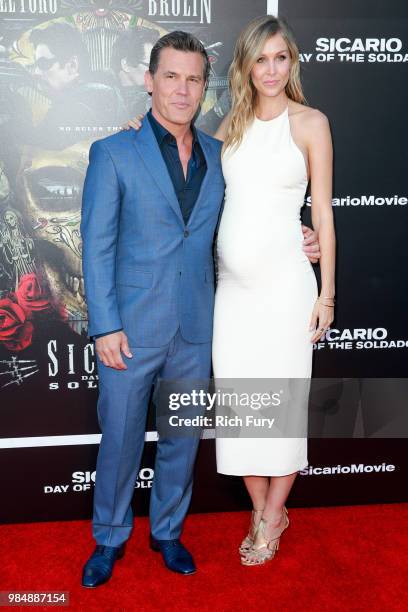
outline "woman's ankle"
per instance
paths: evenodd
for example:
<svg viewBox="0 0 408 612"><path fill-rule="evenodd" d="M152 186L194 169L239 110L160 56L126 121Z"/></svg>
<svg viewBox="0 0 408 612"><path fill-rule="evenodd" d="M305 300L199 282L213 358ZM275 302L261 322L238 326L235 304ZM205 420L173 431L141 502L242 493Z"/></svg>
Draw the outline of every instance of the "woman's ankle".
<svg viewBox="0 0 408 612"><path fill-rule="evenodd" d="M284 517L284 507L280 508L265 508L263 513L262 518L267 525L274 526L279 526L282 521Z"/></svg>

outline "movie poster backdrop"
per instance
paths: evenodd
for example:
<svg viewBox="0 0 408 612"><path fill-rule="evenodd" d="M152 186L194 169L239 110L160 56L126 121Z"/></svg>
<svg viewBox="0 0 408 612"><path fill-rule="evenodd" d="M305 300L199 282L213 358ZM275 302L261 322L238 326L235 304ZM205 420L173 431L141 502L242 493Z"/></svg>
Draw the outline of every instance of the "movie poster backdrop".
<svg viewBox="0 0 408 612"><path fill-rule="evenodd" d="M176 28L190 31L203 41L211 61L210 81L197 126L212 135L229 109L228 70L238 33L250 19L269 10L287 18L295 33L301 52L302 77L308 103L328 115L336 148L333 205L338 241L337 302L335 322L322 341L314 347L314 376L333 381L335 401L311 406L310 466L298 477L290 500L292 505L328 505L406 500L403 485L407 473L406 429L395 425L406 406L394 397L395 388L404 389L407 366L407 214L405 129L408 9L402 0L353 2L314 0L282 0L278 2L225 0L0 0L0 453L2 501L0 515L4 522L90 517L99 433L96 410L98 380L94 346L87 336L87 318L81 263L80 211L83 184L91 142L114 133L130 118L149 109L150 99L142 84L152 46L160 36ZM216 475L213 435L207 430L199 451L192 511L234 510L249 506L240 479ZM153 479L156 433L152 416L134 498L135 513L146 513ZM303 211L303 222L311 224L309 193ZM354 380L355 393L349 393L349 379Z"/></svg>

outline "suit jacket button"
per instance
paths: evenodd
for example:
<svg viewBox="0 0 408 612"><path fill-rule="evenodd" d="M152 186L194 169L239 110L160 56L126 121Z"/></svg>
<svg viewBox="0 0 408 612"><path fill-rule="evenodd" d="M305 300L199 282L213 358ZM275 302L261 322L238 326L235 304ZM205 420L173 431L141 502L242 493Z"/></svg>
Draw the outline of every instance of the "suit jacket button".
<svg viewBox="0 0 408 612"><path fill-rule="evenodd" d="M187 237L189 236L189 232L190 231L186 230L184 232L184 237L188 238Z"/></svg>

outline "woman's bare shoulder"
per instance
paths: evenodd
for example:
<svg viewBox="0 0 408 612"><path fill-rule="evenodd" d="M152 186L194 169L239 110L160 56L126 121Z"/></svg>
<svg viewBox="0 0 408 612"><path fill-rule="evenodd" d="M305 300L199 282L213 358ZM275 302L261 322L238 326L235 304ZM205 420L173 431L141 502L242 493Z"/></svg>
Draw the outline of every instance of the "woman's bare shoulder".
<svg viewBox="0 0 408 612"><path fill-rule="evenodd" d="M298 119L304 122L315 125L321 124L322 125L327 123L328 119L326 115L318 109L314 108L292 101L290 101L289 106L289 115L291 118Z"/></svg>
<svg viewBox="0 0 408 612"><path fill-rule="evenodd" d="M318 109L296 103L291 101L289 108L289 116L292 124L302 138L307 142L329 137L330 133L329 121L326 115Z"/></svg>

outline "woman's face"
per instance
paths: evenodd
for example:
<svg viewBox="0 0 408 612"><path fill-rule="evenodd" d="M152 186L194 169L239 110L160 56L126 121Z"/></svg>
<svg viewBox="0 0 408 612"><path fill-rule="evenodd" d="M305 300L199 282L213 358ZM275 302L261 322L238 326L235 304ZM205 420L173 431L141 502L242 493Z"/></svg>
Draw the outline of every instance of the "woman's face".
<svg viewBox="0 0 408 612"><path fill-rule="evenodd" d="M291 64L291 58L287 44L281 34L277 33L267 40L261 54L257 59L250 73L253 84L260 96L275 97L283 91L288 83Z"/></svg>

